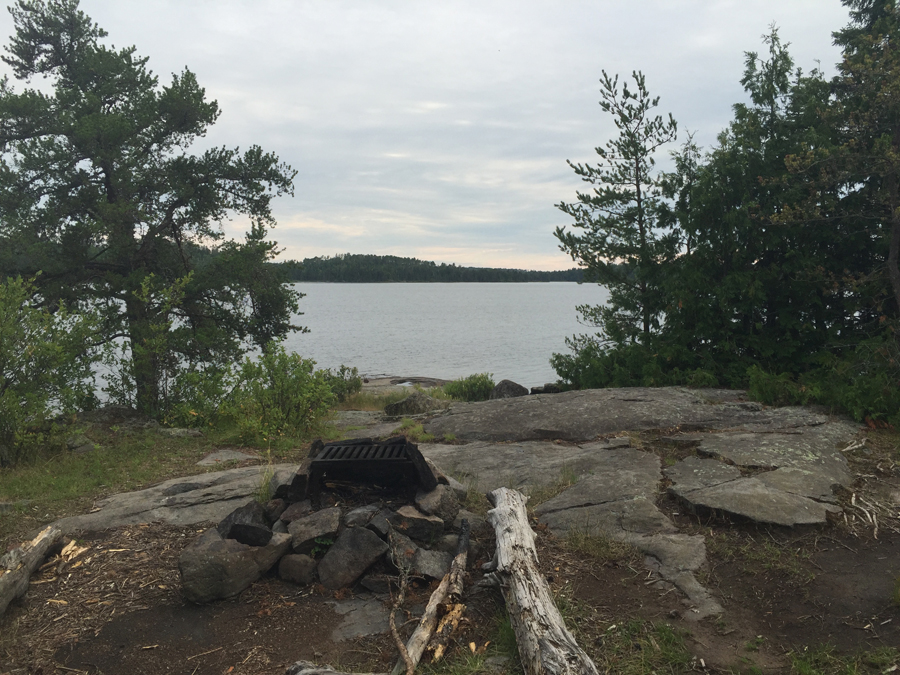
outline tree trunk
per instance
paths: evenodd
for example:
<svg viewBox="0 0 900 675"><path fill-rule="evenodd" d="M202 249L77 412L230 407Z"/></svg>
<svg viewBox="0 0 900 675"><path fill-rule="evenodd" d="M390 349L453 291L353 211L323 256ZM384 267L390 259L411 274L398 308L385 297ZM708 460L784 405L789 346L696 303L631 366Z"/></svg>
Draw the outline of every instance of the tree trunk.
<svg viewBox="0 0 900 675"><path fill-rule="evenodd" d="M528 523L524 497L520 492L501 487L487 495L494 508L486 515L495 530L497 542L494 561L486 566L494 570L506 602L512 626L516 635L521 661L526 675L598 675L597 668L567 629L546 582L539 570L533 532Z"/></svg>
<svg viewBox="0 0 900 675"><path fill-rule="evenodd" d="M159 414L159 389L158 356L153 346L153 334L145 303L137 298L131 298L126 301L126 309L131 347L131 361L134 380L136 408L139 412L154 418Z"/></svg>

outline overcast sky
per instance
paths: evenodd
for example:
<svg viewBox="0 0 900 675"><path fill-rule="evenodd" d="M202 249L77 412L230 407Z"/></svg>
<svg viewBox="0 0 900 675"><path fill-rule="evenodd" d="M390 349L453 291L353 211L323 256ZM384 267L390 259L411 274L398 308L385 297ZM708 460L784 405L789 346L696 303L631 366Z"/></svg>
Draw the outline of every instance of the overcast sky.
<svg viewBox="0 0 900 675"><path fill-rule="evenodd" d="M272 236L285 248L284 259L348 252L401 255L464 265L562 269L574 265L558 248L552 230L568 220L553 204L571 200L582 185L565 162L594 161L594 150L616 131L598 106L601 69L625 76L642 69L663 114L673 113L681 131L696 131L696 139L707 149L731 118L731 104L745 99L740 84L745 51L764 51L760 38L775 22L797 65L808 71L819 63L829 77L839 56L830 34L847 23L847 13L838 0L612 0L577 1L337 0L82 0L81 8L110 33L106 41L119 47L134 45L163 83L187 66L223 111L205 143L245 148L256 143L296 168L295 197L283 197L274 204L279 223ZM11 17L3 12L0 28L4 46L13 31ZM242 237L243 222L227 225L227 234Z"/></svg>

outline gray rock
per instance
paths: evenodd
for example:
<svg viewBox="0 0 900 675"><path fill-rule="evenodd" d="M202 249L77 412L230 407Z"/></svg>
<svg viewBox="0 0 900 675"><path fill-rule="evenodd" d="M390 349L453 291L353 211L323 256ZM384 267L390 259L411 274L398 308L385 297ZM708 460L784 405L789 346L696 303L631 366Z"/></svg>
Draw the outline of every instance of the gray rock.
<svg viewBox="0 0 900 675"><path fill-rule="evenodd" d="M286 468L280 468L273 471L269 482L268 493L274 498L287 499L290 486L295 474L296 469Z"/></svg>
<svg viewBox="0 0 900 675"><path fill-rule="evenodd" d="M452 525L453 532L460 532L463 519L468 520L470 527L471 534L474 536L479 536L493 531L491 527L483 516L465 509L461 509Z"/></svg>
<svg viewBox="0 0 900 675"><path fill-rule="evenodd" d="M295 553L308 553L315 547L317 538L332 538L336 536L340 527L341 519L341 511L339 507L331 507L300 518L289 523L288 530L292 537L292 547Z"/></svg>
<svg viewBox="0 0 900 675"><path fill-rule="evenodd" d="M454 492L459 500L465 500L468 493L468 487L451 476L447 474L430 459L425 457L426 462L439 483L450 487Z"/></svg>
<svg viewBox="0 0 900 675"><path fill-rule="evenodd" d="M834 493L834 489L847 484L836 481L833 475L823 474L811 468L782 467L773 471L761 473L755 477L766 486L785 492L803 496L819 501L836 503L837 499Z"/></svg>
<svg viewBox="0 0 900 675"><path fill-rule="evenodd" d="M284 580L302 585L306 585L311 584L315 581L316 575L317 562L312 558L306 555L300 554L288 554L281 558L278 569L279 577Z"/></svg>
<svg viewBox="0 0 900 675"><path fill-rule="evenodd" d="M387 595L391 593L392 588L396 588L395 578L389 575L381 573L382 574L367 574L359 581L360 585L370 592L381 595Z"/></svg>
<svg viewBox="0 0 900 675"><path fill-rule="evenodd" d="M428 515L434 515L441 519L446 526L452 524L460 510L460 504L452 488L447 485L439 484L435 489L428 492L419 491L415 498L416 505L420 511Z"/></svg>
<svg viewBox="0 0 900 675"><path fill-rule="evenodd" d="M510 380L504 379L497 383L491 392L489 398L491 400L497 399L514 398L523 396L527 396L529 392L527 388Z"/></svg>
<svg viewBox="0 0 900 675"><path fill-rule="evenodd" d="M217 530L212 528L186 547L179 558L179 569L185 599L200 605L218 599L232 597L240 593L270 569L289 549L291 540L290 535L275 533L268 545L260 547L247 546L233 539L222 539Z"/></svg>
<svg viewBox="0 0 900 675"><path fill-rule="evenodd" d="M736 428L754 424L758 429L803 428L829 423L825 417L805 408L778 408L761 410L758 405L735 400L741 393L715 390L699 390L676 387L661 388L637 388L570 391L550 396L532 396L467 404L452 403L445 413L426 422L425 430L439 438L450 432L463 441L515 441L557 439L584 441L623 431L637 431L689 425L714 429Z"/></svg>
<svg viewBox="0 0 900 675"><path fill-rule="evenodd" d="M853 482L846 459L840 451L855 435L857 426L841 421L828 422L826 417L816 416L820 423L804 428L800 427L786 428L780 433L723 432L706 434L697 451L703 454L724 459L738 466L750 468L792 468L811 471L830 480L832 484L848 486Z"/></svg>
<svg viewBox="0 0 900 675"><path fill-rule="evenodd" d="M827 514L841 511L838 507L823 504L802 496L785 492L768 486L757 478L743 478L738 480L687 493L682 498L694 507L702 507L740 516L759 522L787 526L814 524L822 524L827 522Z"/></svg>
<svg viewBox="0 0 900 675"><path fill-rule="evenodd" d="M68 437L66 440L67 449L74 454L84 454L92 451L97 447L92 440L83 434L76 434Z"/></svg>
<svg viewBox="0 0 900 675"><path fill-rule="evenodd" d="M366 528L377 534L382 540L386 540L391 529L391 525L388 519L393 513L387 509L383 509L375 514L369 522L367 523Z"/></svg>
<svg viewBox="0 0 900 675"><path fill-rule="evenodd" d="M380 509L380 506L376 504L369 505L357 508L350 511L344 516L344 523L347 527L366 526Z"/></svg>
<svg viewBox="0 0 900 675"><path fill-rule="evenodd" d="M387 518L395 530L416 540L428 543L435 541L443 534L444 526L444 521L440 517L423 514L414 507L408 505L402 507Z"/></svg>
<svg viewBox="0 0 900 675"><path fill-rule="evenodd" d="M200 466L217 466L228 462L250 460L258 459L254 456L231 449L222 449L207 455L196 464ZM171 431L198 431L196 430L179 430L167 429L160 432Z"/></svg>
<svg viewBox="0 0 900 675"><path fill-rule="evenodd" d="M279 520L274 523L272 527L272 531L276 533L288 533L288 529L287 524Z"/></svg>
<svg viewBox="0 0 900 675"><path fill-rule="evenodd" d="M412 562L413 572L418 575L433 579L441 579L449 570L453 559L453 555L446 552L419 548L416 552Z"/></svg>
<svg viewBox="0 0 900 675"><path fill-rule="evenodd" d="M384 415L391 417L420 414L443 408L445 404L421 392L415 392L403 400L385 406Z"/></svg>
<svg viewBox="0 0 900 675"><path fill-rule="evenodd" d="M356 582L370 566L387 552L388 546L374 533L364 528L355 527L344 530L319 563L318 573L321 582L325 587L333 590L349 586Z"/></svg>
<svg viewBox="0 0 900 675"><path fill-rule="evenodd" d="M532 387L530 391L531 395L544 394L557 394L562 391L561 387L555 383L546 383L542 386L536 387Z"/></svg>
<svg viewBox="0 0 900 675"><path fill-rule="evenodd" d="M268 521L272 523L276 522L288 507L288 503L284 499L276 498L268 501L264 507L265 516Z"/></svg>
<svg viewBox="0 0 900 675"><path fill-rule="evenodd" d="M249 502L258 491L263 475L259 467L253 466L173 479L143 490L115 495L99 501L95 512L60 519L56 524L65 534L79 530L90 531L143 523L158 522L175 525L189 525L207 522L218 522L236 508ZM290 468L290 465L275 465L277 469Z"/></svg>
<svg viewBox="0 0 900 675"><path fill-rule="evenodd" d="M473 489L486 493L498 487L509 487L515 489L525 489L553 483L564 474L583 475L597 470L602 464L603 451L611 448L610 444L604 441L585 443L579 446L560 446L550 442L530 442L501 444L478 442L461 445L428 444L420 447L421 451L439 465L454 473L470 484Z"/></svg>
<svg viewBox="0 0 900 675"><path fill-rule="evenodd" d="M410 538L400 532L394 531L391 535L389 542L389 561L394 568L398 570L402 567L408 570L412 569L415 556L419 548Z"/></svg>
<svg viewBox="0 0 900 675"><path fill-rule="evenodd" d="M439 539L434 545L432 550L441 551L448 553L455 554L459 541L459 534L448 533Z"/></svg>
<svg viewBox="0 0 900 675"><path fill-rule="evenodd" d="M333 642L340 642L352 640L369 635L383 634L389 631L388 607L382 600L375 598L354 598L331 603L335 612L342 616L341 623L331 632L330 637ZM320 669L321 665L309 664L313 669Z"/></svg>
<svg viewBox="0 0 900 675"><path fill-rule="evenodd" d="M597 453L596 463L592 469L592 474L584 477L560 494L535 508L535 513L539 515L561 510L600 504L620 500L629 499L637 495L648 497L655 495L660 476L660 460L656 455L630 448L622 448Z"/></svg>
<svg viewBox="0 0 900 675"><path fill-rule="evenodd" d="M667 490L672 494L680 497L691 491L716 485L741 478L740 468L712 459L702 459L691 456L662 471L674 484Z"/></svg>
<svg viewBox="0 0 900 675"><path fill-rule="evenodd" d="M217 526L217 530L223 539L235 539L240 542L252 546L264 546L269 543L273 533L268 524L263 507L255 500L236 509L226 516Z"/></svg>
<svg viewBox="0 0 900 675"><path fill-rule="evenodd" d="M282 512L279 518L281 520L288 524L294 521L307 516L312 512L313 508L309 499L304 499L304 500L291 504Z"/></svg>
<svg viewBox="0 0 900 675"><path fill-rule="evenodd" d="M159 434L175 438L181 438L202 437L203 435L199 429L185 428L159 428L158 431Z"/></svg>

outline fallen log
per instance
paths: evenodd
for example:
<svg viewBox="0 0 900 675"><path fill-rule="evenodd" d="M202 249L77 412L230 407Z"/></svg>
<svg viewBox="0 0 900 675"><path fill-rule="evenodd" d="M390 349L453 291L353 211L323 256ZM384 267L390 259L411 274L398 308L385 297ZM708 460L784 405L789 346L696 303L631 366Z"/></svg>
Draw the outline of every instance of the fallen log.
<svg viewBox="0 0 900 675"><path fill-rule="evenodd" d="M525 506L526 498L519 492L505 488L499 488L486 495L494 508L487 513L487 520L494 527L496 535L496 548L494 560L484 566L486 570L492 571L504 597L517 642L525 675L599 675L595 665L579 646L567 628L544 578L539 571L533 531L529 525Z"/></svg>
<svg viewBox="0 0 900 675"><path fill-rule="evenodd" d="M450 578L447 595L447 601L443 607L443 615L427 645L427 650L432 653L432 663L440 660L446 651L447 645L451 636L458 626L466 607L461 601L464 585L470 536L470 526L467 520L463 519L457 552L450 569Z"/></svg>
<svg viewBox="0 0 900 675"><path fill-rule="evenodd" d="M298 661L287 668L285 675L387 675L387 673L349 673L334 670L330 665L318 665L314 663L306 661Z"/></svg>
<svg viewBox="0 0 900 675"><path fill-rule="evenodd" d="M0 559L0 616L4 613L11 602L25 594L28 588L30 578L34 571L43 561L48 551L61 537L61 531L53 526L48 526L43 530L32 540L9 552Z"/></svg>

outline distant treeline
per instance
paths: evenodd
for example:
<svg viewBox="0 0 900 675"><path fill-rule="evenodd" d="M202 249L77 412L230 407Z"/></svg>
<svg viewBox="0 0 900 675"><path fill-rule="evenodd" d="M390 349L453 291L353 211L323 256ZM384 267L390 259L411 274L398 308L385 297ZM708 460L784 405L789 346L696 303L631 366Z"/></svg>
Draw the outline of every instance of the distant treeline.
<svg viewBox="0 0 900 675"><path fill-rule="evenodd" d="M560 271L531 271L516 269L465 267L455 265L394 256L358 255L347 253L331 257L325 256L305 259L301 262L291 261L282 263L290 281L375 283L384 282L543 282L558 281L579 282L583 281L583 270L576 268Z"/></svg>

